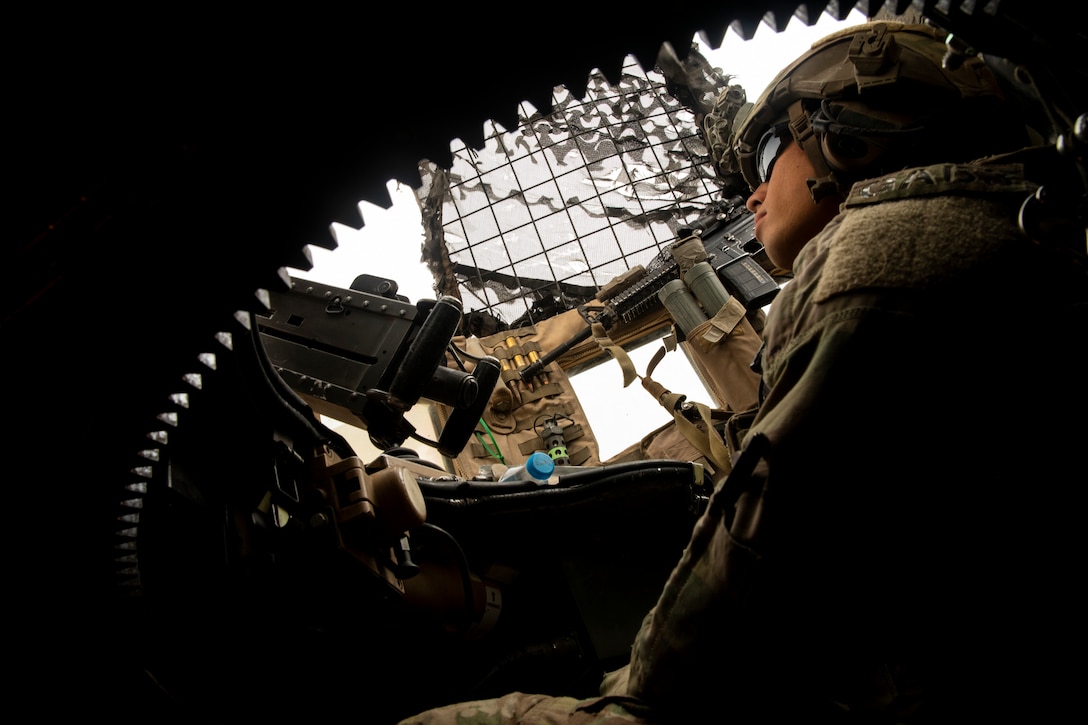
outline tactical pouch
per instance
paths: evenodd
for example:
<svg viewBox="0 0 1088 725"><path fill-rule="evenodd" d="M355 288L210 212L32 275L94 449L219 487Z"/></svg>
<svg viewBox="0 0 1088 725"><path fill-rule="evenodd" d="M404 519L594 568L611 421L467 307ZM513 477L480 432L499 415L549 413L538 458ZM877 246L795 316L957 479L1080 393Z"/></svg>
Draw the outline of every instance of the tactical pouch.
<svg viewBox="0 0 1088 725"><path fill-rule="evenodd" d="M693 238L673 249L673 254L679 266L680 278L669 283L660 293L661 300L673 322L681 346L705 386L715 399L716 407L734 411L745 410L757 405L760 376L750 368L763 341L749 319L746 307L737 297L730 294L707 260L705 250L698 238Z"/></svg>
<svg viewBox="0 0 1088 725"><path fill-rule="evenodd" d="M694 291L698 294L699 313L705 316L708 304L715 309L713 316L688 328L676 319L672 341L677 340L700 379L714 399L714 407L685 401L686 397L665 390L651 380L653 368L670 347L668 340L643 377L643 384L674 417L673 421L644 438L638 454L647 457L686 458L708 466L716 483L731 470L731 460L737 449L734 442L727 441L723 435L727 421L737 412L753 409L758 405L760 376L751 365L758 354L762 341L742 303L722 289L712 295L696 286ZM694 265L685 270L684 284L691 283L687 276L698 267ZM761 321L763 313L758 313L755 320Z"/></svg>
<svg viewBox="0 0 1088 725"><path fill-rule="evenodd" d="M642 438L639 444L639 457L644 460L661 459L689 461L701 464L711 472L712 477L716 470L716 464L707 455L706 451L695 445L688 432L683 429L673 419ZM711 419L716 434L725 426L726 420L733 414L723 410L711 410Z"/></svg>
<svg viewBox="0 0 1088 725"><path fill-rule="evenodd" d="M687 354L700 378L715 399L716 407L734 411L744 411L757 405L760 377L751 367L761 346L761 338L748 319L743 305L734 297L729 299L714 316L691 330L680 344Z"/></svg>
<svg viewBox="0 0 1088 725"><path fill-rule="evenodd" d="M570 318L560 315L532 326L501 332L482 338L454 337L453 344L475 358L488 355L498 359L502 367L500 379L469 442L453 462L456 475L469 480L493 465L513 466L523 463L533 451L554 452L566 458L569 465L600 465L599 449L586 415L563 368L553 361L545 366L541 374L525 382L518 372L569 337ZM452 412L447 406L438 405L435 413L441 426ZM471 360L465 360L466 366L471 369Z"/></svg>

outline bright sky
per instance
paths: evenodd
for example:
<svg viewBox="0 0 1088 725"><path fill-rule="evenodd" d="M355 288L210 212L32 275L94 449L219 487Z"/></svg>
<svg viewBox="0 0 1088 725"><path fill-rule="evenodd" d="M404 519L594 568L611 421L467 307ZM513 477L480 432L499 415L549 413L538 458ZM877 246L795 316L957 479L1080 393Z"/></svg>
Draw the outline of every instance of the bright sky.
<svg viewBox="0 0 1088 725"><path fill-rule="evenodd" d="M289 269L291 275L345 288L360 274L367 273L397 281L400 293L413 302L423 299L434 299L431 276L419 259L423 237L418 207L411 189L391 182L387 185L394 205L388 210L364 201L359 205L365 225L361 230L333 224L339 247L333 251L310 246L313 268L307 271ZM622 388L623 375L617 364L605 363L574 378L573 384L599 443L601 458L606 459L670 420L669 414L636 382L627 388ZM810 28L794 17L782 34L761 25L752 40L744 41L730 29L719 49L713 50L696 39L708 61L734 77L732 82L743 86L753 102L779 71L808 48L815 41L840 28L865 22L864 16L856 11L841 23L825 14ZM667 355L652 376L672 391L685 394L693 401L714 405L680 350ZM656 342L630 354L639 374L645 373L647 362L661 345ZM366 458L372 453L358 448L369 446L353 436L351 440L360 456ZM425 447L410 439L406 444L425 454Z"/></svg>

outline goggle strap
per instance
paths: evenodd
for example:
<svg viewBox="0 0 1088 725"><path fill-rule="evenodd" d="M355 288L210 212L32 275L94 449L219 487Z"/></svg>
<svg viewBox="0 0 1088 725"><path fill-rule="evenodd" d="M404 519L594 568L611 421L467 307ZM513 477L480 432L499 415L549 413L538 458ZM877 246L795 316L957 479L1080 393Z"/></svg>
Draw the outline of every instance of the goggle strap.
<svg viewBox="0 0 1088 725"><path fill-rule="evenodd" d="M817 175L813 178L806 180L813 200L817 203L824 197L838 190L837 180L821 151L819 140L816 136L816 131L810 122L809 114L802 108L802 103L799 99L788 108L790 130L795 140L805 153L813 165Z"/></svg>

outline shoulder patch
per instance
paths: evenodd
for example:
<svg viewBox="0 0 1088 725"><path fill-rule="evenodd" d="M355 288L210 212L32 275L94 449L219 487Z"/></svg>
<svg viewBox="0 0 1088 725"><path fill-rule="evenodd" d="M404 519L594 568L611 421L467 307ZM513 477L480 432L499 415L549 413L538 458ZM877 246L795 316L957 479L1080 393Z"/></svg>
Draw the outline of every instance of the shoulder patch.
<svg viewBox="0 0 1088 725"><path fill-rule="evenodd" d="M1024 179L1022 164L993 165L977 164L936 164L930 166L907 169L881 177L858 182L852 187L844 204L847 208L879 203L891 200L949 194L975 195L1016 194L1027 196L1035 192L1037 185Z"/></svg>

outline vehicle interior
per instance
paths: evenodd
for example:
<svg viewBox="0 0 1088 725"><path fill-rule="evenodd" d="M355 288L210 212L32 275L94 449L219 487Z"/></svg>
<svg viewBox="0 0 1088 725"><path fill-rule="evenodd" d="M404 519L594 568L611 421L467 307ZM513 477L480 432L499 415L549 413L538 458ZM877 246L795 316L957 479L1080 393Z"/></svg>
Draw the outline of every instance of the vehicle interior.
<svg viewBox="0 0 1088 725"><path fill-rule="evenodd" d="M702 7L565 9L541 20L497 8L489 21L454 7L363 9L116 11L80 7L29 19L33 52L15 54L10 208L5 217L4 367L12 401L6 482L15 495L12 587L21 670L16 689L43 713L109 715L139 722L245 722L266 718L389 723L430 706L520 691L593 694L603 673L625 663L632 637L675 563L711 490L729 471L721 414L748 406L748 389L721 380L684 341L691 328L723 319L757 329L787 275L768 262L753 234L742 181L714 169L701 123L709 112L741 113L762 89L729 89L728 70L709 65L692 38L714 49L729 31L744 37L830 16L914 13L952 33L958 48L1010 59L1058 114L1051 124L1083 181L1088 103L1083 30L1057 2L724 2ZM412 189L422 221L421 263L433 277L433 299L408 299L394 276L353 268L347 284L310 279L311 248L335 249L334 225L365 229L360 201L388 208L390 180ZM604 455L573 378L599 366L622 388L642 387L665 413L622 450ZM705 387L673 390L653 376L662 358L685 360ZM549 481L503 480L503 474L543 449L558 465ZM699 264L712 271L700 290L670 285ZM1084 218L1084 187L1049 198ZM631 361L638 348L660 351L649 363Z"/></svg>

